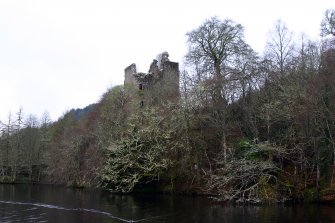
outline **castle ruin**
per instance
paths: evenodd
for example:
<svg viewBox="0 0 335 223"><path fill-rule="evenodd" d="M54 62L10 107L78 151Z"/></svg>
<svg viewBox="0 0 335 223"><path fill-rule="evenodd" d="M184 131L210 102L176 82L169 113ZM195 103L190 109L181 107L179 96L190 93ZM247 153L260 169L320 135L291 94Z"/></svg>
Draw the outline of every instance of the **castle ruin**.
<svg viewBox="0 0 335 223"><path fill-rule="evenodd" d="M139 91L141 108L145 105L156 104L169 101L174 101L179 98L179 64L175 62L171 62L169 59L169 55L167 52L163 52L156 57L151 64L148 73L137 72L136 65L135 63L132 64L125 69L125 76L124 85L135 86Z"/></svg>

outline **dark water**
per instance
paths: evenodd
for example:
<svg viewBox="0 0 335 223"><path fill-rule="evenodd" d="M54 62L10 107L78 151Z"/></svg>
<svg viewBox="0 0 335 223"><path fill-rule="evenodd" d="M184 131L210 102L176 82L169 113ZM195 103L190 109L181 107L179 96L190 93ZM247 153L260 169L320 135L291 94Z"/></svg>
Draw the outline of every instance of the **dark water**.
<svg viewBox="0 0 335 223"><path fill-rule="evenodd" d="M29 222L33 223L44 222L67 223L96 223L129 222L148 222L191 223L210 222L216 223L239 222L257 223L262 222L297 222L326 223L335 222L335 207L329 206L314 206L316 205L304 206L299 205L293 206L268 206L264 207L246 206L225 206L214 204L208 199L204 197L177 196L159 195L114 195L98 190L76 190L67 188L47 186L7 185L0 185L0 222Z"/></svg>

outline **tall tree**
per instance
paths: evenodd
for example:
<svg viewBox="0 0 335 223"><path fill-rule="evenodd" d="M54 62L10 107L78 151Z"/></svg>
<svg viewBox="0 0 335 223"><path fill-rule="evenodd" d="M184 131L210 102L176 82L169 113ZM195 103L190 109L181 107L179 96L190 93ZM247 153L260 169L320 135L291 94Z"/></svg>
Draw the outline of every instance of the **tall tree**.
<svg viewBox="0 0 335 223"><path fill-rule="evenodd" d="M217 102L221 101L226 97L223 94L224 83L227 82L223 69L229 58L240 51L240 49L246 45L244 41L244 29L242 25L238 24L231 20L220 20L216 17L213 17L206 21L196 29L188 33L187 32L189 51L186 58L189 61L197 63L201 66L204 66L210 69L204 69L208 72L214 74L215 87L214 94L214 99Z"/></svg>
<svg viewBox="0 0 335 223"><path fill-rule="evenodd" d="M196 65L197 74L198 80L202 76L197 72L204 72L207 78L203 81L207 82L206 87L209 91L211 95L208 98L212 100L213 109L212 111L214 119L212 123L216 125L219 142L219 148L223 148L226 153L225 115L225 111L228 101L227 93L231 75L230 69L226 69L230 66L230 60L235 55L243 51L247 45L244 40L244 29L242 25L228 19L220 21L217 17L213 17L207 20L196 29L188 33L187 32L189 53L185 56L187 61Z"/></svg>
<svg viewBox="0 0 335 223"><path fill-rule="evenodd" d="M38 163L39 162L37 154L38 154L40 149L39 140L40 142L40 137L38 127L39 123L38 122L38 118L31 114L25 119L25 128L21 130L22 132L22 141L23 147L21 164L28 173L29 180L32 180L32 177L34 168Z"/></svg>
<svg viewBox="0 0 335 223"><path fill-rule="evenodd" d="M12 154L12 176L11 174L12 181L15 181L18 173L19 171L19 166L21 161L22 155L22 133L21 131L24 126L23 125L24 117L23 110L21 107L18 112L16 114L16 119L14 125L14 142Z"/></svg>
<svg viewBox="0 0 335 223"><path fill-rule="evenodd" d="M270 31L269 39L266 45L266 53L265 51L266 57L268 57L274 64L275 68L277 68L277 69L281 75L283 75L288 64L288 63L292 57L293 49L294 51L293 37L293 33L289 31L286 25L280 20L278 20L275 25L274 29Z"/></svg>
<svg viewBox="0 0 335 223"><path fill-rule="evenodd" d="M38 168L38 173L37 180L39 183L42 174L43 166L47 166L47 164L45 154L46 149L50 146L51 137L50 134L50 127L52 122L49 114L46 110L42 115L41 119L40 120L40 129L39 127L40 133L40 145L37 156L38 164L37 162Z"/></svg>
<svg viewBox="0 0 335 223"><path fill-rule="evenodd" d="M325 11L324 17L321 23L321 36L324 36L331 35L335 36L335 10L333 9L329 9Z"/></svg>
<svg viewBox="0 0 335 223"><path fill-rule="evenodd" d="M11 156L13 145L12 141L11 136L13 132L13 125L12 114L10 113L9 112L7 121L6 123L2 123L1 135L2 137L2 153L3 161L2 161L4 169L3 170L3 176L8 176L11 174L10 170Z"/></svg>

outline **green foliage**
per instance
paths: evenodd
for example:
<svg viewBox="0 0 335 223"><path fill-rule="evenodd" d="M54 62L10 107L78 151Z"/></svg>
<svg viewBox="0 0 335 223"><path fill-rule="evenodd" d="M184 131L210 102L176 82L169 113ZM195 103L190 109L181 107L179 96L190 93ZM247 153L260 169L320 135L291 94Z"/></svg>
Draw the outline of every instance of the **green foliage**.
<svg viewBox="0 0 335 223"><path fill-rule="evenodd" d="M317 188L313 187L315 188L309 188L305 190L303 196L304 196L304 200L307 201L317 201L319 198L319 194Z"/></svg>
<svg viewBox="0 0 335 223"><path fill-rule="evenodd" d="M251 160L260 161L269 159L269 157L271 157L273 152L275 151L278 153L279 148L275 148L270 145L263 143L256 144L251 141L246 139L241 139L238 143L237 147L235 151L235 157L241 159Z"/></svg>
<svg viewBox="0 0 335 223"><path fill-rule="evenodd" d="M4 177L0 178L0 182L3 183L13 183L12 179L10 178L12 177L6 176L2 176Z"/></svg>

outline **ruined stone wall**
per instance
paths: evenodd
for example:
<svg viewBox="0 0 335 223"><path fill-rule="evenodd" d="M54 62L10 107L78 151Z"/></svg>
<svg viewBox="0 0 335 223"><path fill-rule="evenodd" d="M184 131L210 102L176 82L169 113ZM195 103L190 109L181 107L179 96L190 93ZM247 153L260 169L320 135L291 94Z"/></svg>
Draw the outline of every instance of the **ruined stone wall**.
<svg viewBox="0 0 335 223"><path fill-rule="evenodd" d="M163 65L163 70L162 81L164 84L164 89L166 93L169 98L178 97L180 96L179 87L179 73L180 75L179 68L179 64L175 62L166 61Z"/></svg>
<svg viewBox="0 0 335 223"><path fill-rule="evenodd" d="M136 68L136 64L134 63L132 64L126 68L125 68L124 72L125 70L125 76L124 85L136 85L138 84L136 79L135 76L137 72Z"/></svg>
<svg viewBox="0 0 335 223"><path fill-rule="evenodd" d="M141 106L161 103L167 101L176 101L179 97L179 63L169 61L167 52L164 52L155 59L150 66L148 73L140 73L136 71L136 65L132 64L125 69L125 85L132 85L139 89L139 95L141 95L141 100L140 102Z"/></svg>

